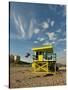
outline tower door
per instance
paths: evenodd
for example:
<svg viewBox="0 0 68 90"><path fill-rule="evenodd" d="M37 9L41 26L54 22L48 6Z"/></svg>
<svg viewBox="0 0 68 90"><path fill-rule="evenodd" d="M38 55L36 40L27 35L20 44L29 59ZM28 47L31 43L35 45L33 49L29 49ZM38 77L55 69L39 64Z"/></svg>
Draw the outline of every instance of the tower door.
<svg viewBox="0 0 68 90"><path fill-rule="evenodd" d="M41 61L43 61L43 52L39 52L38 56L38 60Z"/></svg>

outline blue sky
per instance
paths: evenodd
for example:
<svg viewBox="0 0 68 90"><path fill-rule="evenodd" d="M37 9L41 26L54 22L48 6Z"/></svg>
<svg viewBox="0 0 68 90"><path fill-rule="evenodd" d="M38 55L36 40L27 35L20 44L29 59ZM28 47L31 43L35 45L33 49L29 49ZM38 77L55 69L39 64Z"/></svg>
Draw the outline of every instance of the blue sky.
<svg viewBox="0 0 68 90"><path fill-rule="evenodd" d="M39 4L23 3L15 2L11 2L10 5L10 53L13 54L19 55L21 56L21 60L29 62L32 62L32 55L33 53L31 49L33 48L31 47L38 47L49 44L53 44L54 48L54 50L57 54L57 62L63 63L67 62L65 61L66 55L66 6L64 5L59 5ZM31 56L29 58L25 58L25 56L27 52L30 52Z"/></svg>

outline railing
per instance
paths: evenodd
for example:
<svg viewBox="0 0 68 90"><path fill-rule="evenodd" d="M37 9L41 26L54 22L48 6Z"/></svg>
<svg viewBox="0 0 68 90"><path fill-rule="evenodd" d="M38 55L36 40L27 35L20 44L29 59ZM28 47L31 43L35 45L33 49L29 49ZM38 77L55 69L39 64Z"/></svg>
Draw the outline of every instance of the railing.
<svg viewBox="0 0 68 90"><path fill-rule="evenodd" d="M47 55L43 55L43 61L44 59L47 60L51 60L49 61L53 60L56 61L56 53L51 53L53 54L49 53ZM38 56L34 55L33 56L33 60L38 60Z"/></svg>
<svg viewBox="0 0 68 90"><path fill-rule="evenodd" d="M56 60L56 53L52 53L54 54L47 54L47 59L50 60Z"/></svg>

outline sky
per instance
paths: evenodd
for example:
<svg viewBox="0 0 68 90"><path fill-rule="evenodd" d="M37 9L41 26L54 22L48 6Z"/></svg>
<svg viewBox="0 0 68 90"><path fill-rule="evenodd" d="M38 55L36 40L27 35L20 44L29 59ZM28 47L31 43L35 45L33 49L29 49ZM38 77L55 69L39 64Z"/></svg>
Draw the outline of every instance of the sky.
<svg viewBox="0 0 68 90"><path fill-rule="evenodd" d="M31 3L15 2L10 2L10 16L9 14L10 20L10 26L9 30L10 34L9 38L10 40L10 53L15 55L19 55L21 56L21 60L23 61L32 62L32 57L33 53L32 48L35 47L39 47L44 46L50 44L52 44L54 48L54 51L57 55L57 61L58 63L62 63L65 64L66 62L66 7L65 5L61 5L45 4L39 4ZM29 58L25 58L25 56L28 51L31 55Z"/></svg>

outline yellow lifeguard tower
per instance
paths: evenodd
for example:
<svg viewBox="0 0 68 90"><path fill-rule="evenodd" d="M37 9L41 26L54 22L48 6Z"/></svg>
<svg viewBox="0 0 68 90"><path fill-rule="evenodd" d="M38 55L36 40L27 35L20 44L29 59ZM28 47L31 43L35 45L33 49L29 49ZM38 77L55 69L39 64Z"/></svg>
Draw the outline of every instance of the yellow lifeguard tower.
<svg viewBox="0 0 68 90"><path fill-rule="evenodd" d="M56 53L54 53L53 46L51 45L45 45L45 46L37 48L32 48L33 52L34 52L33 59L32 67L34 72L46 72L48 74L52 74L56 73Z"/></svg>

